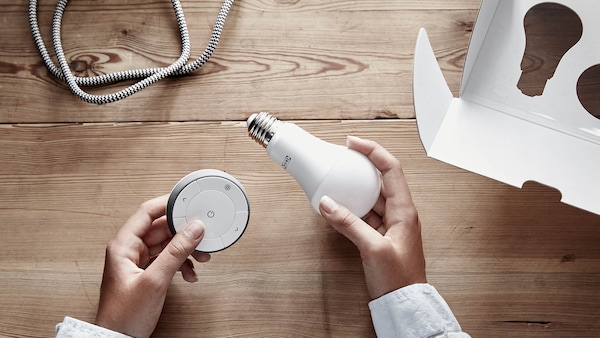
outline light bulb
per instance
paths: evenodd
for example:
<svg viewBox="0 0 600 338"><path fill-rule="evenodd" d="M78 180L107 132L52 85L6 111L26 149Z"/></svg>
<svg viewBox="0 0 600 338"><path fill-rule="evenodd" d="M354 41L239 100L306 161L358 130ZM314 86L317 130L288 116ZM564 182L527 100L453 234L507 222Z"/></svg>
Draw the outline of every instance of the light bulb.
<svg viewBox="0 0 600 338"><path fill-rule="evenodd" d="M544 2L533 7L525 14L524 25L526 40L526 44L521 66L522 74L517 84L522 93L529 96L537 96L542 94L548 80L552 78L559 63L566 52L580 40L583 32L582 22L577 14L571 9L561 4Z"/></svg>
<svg viewBox="0 0 600 338"><path fill-rule="evenodd" d="M292 123L280 121L266 112L251 115L247 121L249 135L266 149L267 153L272 160L283 168L297 181L304 191L314 209L319 213L319 203L321 198L326 195L343 205L359 217L363 217L372 209L380 194L381 184L379 172L367 157L360 153L346 147L326 142L316 137Z"/></svg>

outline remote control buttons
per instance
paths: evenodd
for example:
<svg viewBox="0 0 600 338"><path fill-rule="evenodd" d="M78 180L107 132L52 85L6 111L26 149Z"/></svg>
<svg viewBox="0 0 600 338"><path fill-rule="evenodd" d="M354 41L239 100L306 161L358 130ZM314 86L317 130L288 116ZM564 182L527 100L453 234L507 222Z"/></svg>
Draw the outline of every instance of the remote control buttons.
<svg viewBox="0 0 600 338"><path fill-rule="evenodd" d="M190 174L182 179L175 187L171 193L167 207L167 219L172 232L175 233L192 220L199 219L205 224L205 234L203 239L196 249L203 252L213 252L222 250L230 246L238 240L245 230L249 219L249 204L245 193L240 183L230 175L220 171L210 170L201 170Z"/></svg>
<svg viewBox="0 0 600 338"><path fill-rule="evenodd" d="M224 234L231 226L235 217L235 210L231 199L221 192L214 190L202 191L191 200L187 208L186 217L187 222L195 219L199 219L203 221L206 227L204 237L208 239L213 238L217 238Z"/></svg>

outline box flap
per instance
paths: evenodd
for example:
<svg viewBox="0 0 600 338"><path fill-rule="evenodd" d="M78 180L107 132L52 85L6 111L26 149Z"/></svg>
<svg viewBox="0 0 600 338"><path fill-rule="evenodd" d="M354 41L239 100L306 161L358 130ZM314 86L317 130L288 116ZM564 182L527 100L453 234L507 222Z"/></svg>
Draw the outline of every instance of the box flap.
<svg viewBox="0 0 600 338"><path fill-rule="evenodd" d="M453 96L444 78L441 70L437 62L425 30L421 29L419 32L414 60L413 85L413 99L417 116L418 128L421 140L426 150L429 151L441 126ZM435 97L435 100L431 100L430 97Z"/></svg>

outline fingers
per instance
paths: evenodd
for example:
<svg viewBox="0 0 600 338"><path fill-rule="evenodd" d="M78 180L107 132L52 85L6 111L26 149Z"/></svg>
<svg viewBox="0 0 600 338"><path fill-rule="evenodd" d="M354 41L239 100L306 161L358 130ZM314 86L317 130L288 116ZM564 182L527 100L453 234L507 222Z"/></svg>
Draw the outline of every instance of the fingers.
<svg viewBox="0 0 600 338"><path fill-rule="evenodd" d="M190 259L186 259L179 269L181 271L183 279L188 282L193 283L199 281L193 263ZM194 251L191 255L197 261L203 263L208 262L212 256L208 253Z"/></svg>
<svg viewBox="0 0 600 338"><path fill-rule="evenodd" d="M412 206L413 203L409 188L401 166L399 160L383 147L374 141L362 139L350 135L347 139L348 147L361 153L368 157L375 166L382 174L382 193L383 197L397 207L407 206Z"/></svg>
<svg viewBox="0 0 600 338"><path fill-rule="evenodd" d="M197 281L198 280L197 275L195 271L194 266L191 260L190 259L186 259L179 269L181 271L183 279L188 282L193 283Z"/></svg>
<svg viewBox="0 0 600 338"><path fill-rule="evenodd" d="M420 229L417 212L412 199L408 185L399 161L388 151L383 147L374 141L366 140L351 136L347 138L348 147L362 153L369 158L382 174L382 192L379 200L373 209L378 214L385 220L383 226L377 227L377 218L365 219L380 233L393 238L404 238L415 234L420 233ZM381 203L382 198L384 202Z"/></svg>
<svg viewBox="0 0 600 338"><path fill-rule="evenodd" d="M205 230L204 226L201 221L193 221L185 226L182 231L179 231L168 244L162 252L158 255L154 261L145 271L167 283L171 283L170 282L176 272L181 269L184 275L184 279L188 280L187 278L195 279L195 272L192 277L189 266L184 266L186 261L203 238Z"/></svg>
<svg viewBox="0 0 600 338"><path fill-rule="evenodd" d="M170 241L170 238L161 243L148 248L148 252L150 257L152 257L152 261L157 256L163 251L165 247L167 247ZM204 263L208 262L211 258L211 254L206 252L194 251L191 255L197 262Z"/></svg>
<svg viewBox="0 0 600 338"><path fill-rule="evenodd" d="M143 238L148 232L155 220L165 215L165 212L168 195L162 195L164 196L157 197L141 204L136 211L123 226L115 238L119 238L121 234L133 234L139 238Z"/></svg>
<svg viewBox="0 0 600 338"><path fill-rule="evenodd" d="M384 235L386 231L386 229L385 225L381 216L377 214L374 210L371 210L368 214L363 217L362 219L374 229L378 231L380 234Z"/></svg>
<svg viewBox="0 0 600 338"><path fill-rule="evenodd" d="M372 209L372 212L376 213L378 216L382 217L385 215L386 199L380 194L377 201L376 202ZM372 223L368 222L366 222L370 224Z"/></svg>
<svg viewBox="0 0 600 338"><path fill-rule="evenodd" d="M369 140L367 140L352 136L347 136L347 143L348 147L361 153L368 157L378 170L379 170L384 174L394 167L398 162L396 158L384 148L376 142Z"/></svg>
<svg viewBox="0 0 600 338"><path fill-rule="evenodd" d="M381 240L381 235L373 228L343 206L339 204L327 196L322 196L319 207L321 214L331 226L354 243L361 252L370 247L377 241Z"/></svg>
<svg viewBox="0 0 600 338"><path fill-rule="evenodd" d="M162 216L157 219L155 219L151 226L148 228L148 232L141 238L147 246L151 247L164 242L170 240L173 236L168 226L167 220L166 216Z"/></svg>
<svg viewBox="0 0 600 338"><path fill-rule="evenodd" d="M208 262L211 258L211 254L209 253L194 251L192 254L192 256L197 262L204 263Z"/></svg>

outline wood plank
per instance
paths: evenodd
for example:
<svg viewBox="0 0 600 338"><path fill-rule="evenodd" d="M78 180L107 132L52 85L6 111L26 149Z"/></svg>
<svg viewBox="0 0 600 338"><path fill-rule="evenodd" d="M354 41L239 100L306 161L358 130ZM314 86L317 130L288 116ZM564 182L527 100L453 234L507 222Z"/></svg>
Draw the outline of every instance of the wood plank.
<svg viewBox="0 0 600 338"><path fill-rule="evenodd" d="M65 314L93 321L101 277L105 245L141 201L168 192L181 176L200 168L218 168L237 176L247 189L252 207L250 226L240 241L228 250L215 254L211 262L197 267L201 282L191 286L175 278L156 337L193 336L200 332L207 336L373 336L359 256L351 243L329 228L310 206L297 183L267 157L263 149L247 136L244 123L228 122L181 123L115 123L0 126L0 248L0 336L48 336ZM599 331L600 275L600 217L560 203L556 192L532 183L522 191L425 157L420 145L414 121L301 121L300 125L323 139L342 144L347 134L371 138L386 146L403 164L422 221L429 280L443 293L465 330L475 337L530 336L593 336Z"/></svg>
<svg viewBox="0 0 600 338"><path fill-rule="evenodd" d="M596 336L599 328L600 217L562 204L558 192L533 183L519 190L425 157L415 126L414 117L412 105L412 55L418 29L425 26L452 92L457 96L464 57L481 0L425 1L394 0L338 1L236 1L218 48L208 64L194 75L166 80L124 101L97 107L80 101L46 71L32 42L27 21L27 1L0 2L0 171L0 336L48 337L65 314L92 321L95 315L106 244L141 201L168 192L180 177L194 170L211 167L226 170L240 179L248 190L252 205L251 225L244 237L232 248L215 255L210 263L198 266L201 282L191 286L175 278L156 337L222 336L373 336L359 256L352 244L329 228L310 206L298 185L265 155L264 150L247 137L243 121L252 113L267 109L283 119L301 120L301 125L321 138L342 144L347 133L376 139L402 160L422 221L429 280L443 293L465 330L475 337ZM80 75L169 64L178 55L179 39L170 2L77 0L68 5L63 37L68 57ZM221 1L183 1L192 40L192 54L199 55L205 44ZM578 94L591 113L597 115L597 69L592 69ZM49 48L50 22L56 0L40 0L39 16L43 34ZM547 36L550 46L560 36ZM539 57L525 56L538 66Z"/></svg>
<svg viewBox="0 0 600 338"><path fill-rule="evenodd" d="M27 24L25 4L0 4L4 19L0 24L0 81L1 121L13 123L37 122L239 120L250 112L266 110L279 112L283 118L318 119L335 117L357 119L414 117L412 102L412 57L418 29L427 27L453 91L457 92L465 53L479 1L450 2L379 1L361 2L340 1L324 4L316 1L236 3L227 22L218 48L208 64L193 75L163 81L121 102L100 106L81 102L70 93L66 86L48 74L34 46ZM180 51L180 42L173 13L168 2L124 2L109 0L97 5L95 1L72 2L67 8L62 29L63 45L70 63L78 75L85 76L135 68L164 66L174 61ZM183 3L190 31L194 59L203 52L221 1ZM46 46L52 50L50 27L54 1L41 0L39 10L39 20ZM91 93L104 93L123 88L122 84L101 90L91 89Z"/></svg>

